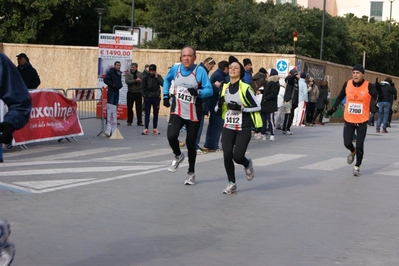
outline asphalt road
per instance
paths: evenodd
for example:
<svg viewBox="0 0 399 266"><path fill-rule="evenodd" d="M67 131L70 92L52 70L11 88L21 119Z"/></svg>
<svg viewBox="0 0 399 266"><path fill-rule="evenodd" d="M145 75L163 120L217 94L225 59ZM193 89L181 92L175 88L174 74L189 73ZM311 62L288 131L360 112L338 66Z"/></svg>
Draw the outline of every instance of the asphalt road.
<svg viewBox="0 0 399 266"><path fill-rule="evenodd" d="M173 157L166 138L166 117L160 117L160 135L141 136L142 127L134 126L128 127L123 120L119 128L124 139L116 140L96 136L100 129L100 120L83 120L82 124L85 135L77 138L78 142L54 141L27 145L29 150L21 150L17 147L4 151L4 163L0 163L0 218L10 221L12 231L10 239L16 246L16 255L13 266L76 266L113 265L117 266L152 265L172 266L181 265L277 265L297 266L320 265L399 265L398 239L399 227L399 156L397 152L399 132L399 123L395 121L387 134L375 134L375 127L369 127L365 147L365 154L360 177L352 177L352 165L346 165L347 152L342 142L342 124L328 124L324 126L292 128L293 136L286 136L277 130L275 142L252 140L246 155L254 160L255 178L248 183L242 166L236 166L238 195L223 195L222 191L227 185L222 152L197 156L196 176L197 184L193 186L183 186L187 168L187 158L176 173L169 173L166 168Z"/></svg>

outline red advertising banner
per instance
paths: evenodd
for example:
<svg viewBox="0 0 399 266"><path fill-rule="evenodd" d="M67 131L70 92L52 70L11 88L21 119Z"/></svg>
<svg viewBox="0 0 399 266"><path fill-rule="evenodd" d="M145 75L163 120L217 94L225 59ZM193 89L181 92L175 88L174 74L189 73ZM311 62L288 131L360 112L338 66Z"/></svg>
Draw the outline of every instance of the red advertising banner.
<svg viewBox="0 0 399 266"><path fill-rule="evenodd" d="M19 145L50 140L56 140L67 137L79 136L84 134L78 117L76 100L66 98L61 92L48 90L37 90L29 91L32 99L32 108L30 116L30 120L27 125L21 129L14 132L14 137L15 145Z"/></svg>

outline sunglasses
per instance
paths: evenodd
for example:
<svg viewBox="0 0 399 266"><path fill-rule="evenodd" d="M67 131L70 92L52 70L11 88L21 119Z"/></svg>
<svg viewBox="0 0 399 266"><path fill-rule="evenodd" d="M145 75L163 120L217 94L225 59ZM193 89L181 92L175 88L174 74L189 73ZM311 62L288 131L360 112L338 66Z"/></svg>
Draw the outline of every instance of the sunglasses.
<svg viewBox="0 0 399 266"><path fill-rule="evenodd" d="M211 58L207 63L209 64L213 62L215 62L213 58Z"/></svg>

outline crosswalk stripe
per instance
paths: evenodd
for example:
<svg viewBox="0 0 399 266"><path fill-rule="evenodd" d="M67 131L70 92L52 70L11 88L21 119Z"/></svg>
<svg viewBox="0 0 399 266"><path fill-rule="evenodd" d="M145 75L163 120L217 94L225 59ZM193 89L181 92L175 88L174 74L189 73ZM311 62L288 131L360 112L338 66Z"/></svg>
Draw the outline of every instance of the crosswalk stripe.
<svg viewBox="0 0 399 266"><path fill-rule="evenodd" d="M300 169L317 170L331 171L342 168L348 165L345 159L341 157L335 157L337 158L328 159L330 160L319 161L315 163L299 167Z"/></svg>
<svg viewBox="0 0 399 266"><path fill-rule="evenodd" d="M72 173L89 173L102 172L125 171L130 171L149 170L161 167L158 165L138 165L136 166L118 166L96 167L91 167L69 168L56 168L50 169L28 170L12 171L0 172L0 176L18 176L39 175L59 174Z"/></svg>
<svg viewBox="0 0 399 266"><path fill-rule="evenodd" d="M88 179L75 179L55 180L35 181L17 182L13 182L13 184L14 184L35 189L40 189L52 187L56 187L69 184L90 181L95 180L95 178L92 178Z"/></svg>
<svg viewBox="0 0 399 266"><path fill-rule="evenodd" d="M267 166L284 162L297 159L300 158L305 157L308 155L292 154L277 154L273 155L260 158L254 159L253 160L253 165L256 166Z"/></svg>
<svg viewBox="0 0 399 266"><path fill-rule="evenodd" d="M59 159L57 160L63 159L72 158L90 155L95 154L103 153L113 151L123 150L130 149L132 148L95 148L97 149L92 149L81 151L76 151L59 154L56 156L53 155L40 157L41 160L54 159Z"/></svg>
<svg viewBox="0 0 399 266"><path fill-rule="evenodd" d="M391 176L395 176L395 177L399 176L399 163L395 163L387 167L385 167L383 171L379 172L378 173L378 174Z"/></svg>
<svg viewBox="0 0 399 266"><path fill-rule="evenodd" d="M172 150L169 148L167 149L159 149L151 150L140 152L132 152L128 154L123 154L115 156L100 158L91 159L90 161L129 161L146 158L152 157L169 154L173 154Z"/></svg>
<svg viewBox="0 0 399 266"><path fill-rule="evenodd" d="M12 150L8 151L6 150L8 149L3 149L3 157L6 161L11 158L18 157L22 155L32 155L40 153L47 152L51 150L54 150L54 147L52 147L44 146L46 147L42 147L33 149L27 149L23 150L18 147L13 147ZM66 146L64 147L57 147L58 150L62 150L67 148ZM31 157L34 158L35 158L35 156Z"/></svg>

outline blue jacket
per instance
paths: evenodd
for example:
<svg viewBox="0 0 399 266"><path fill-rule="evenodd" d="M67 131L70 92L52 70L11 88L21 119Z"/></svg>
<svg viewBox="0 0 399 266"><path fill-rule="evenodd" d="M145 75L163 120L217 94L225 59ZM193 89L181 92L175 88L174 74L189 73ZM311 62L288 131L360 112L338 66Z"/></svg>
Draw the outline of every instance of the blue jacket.
<svg viewBox="0 0 399 266"><path fill-rule="evenodd" d="M241 80L245 81L243 82L248 84L251 85L252 83L252 77L250 73L251 72L249 72L245 70L243 79Z"/></svg>
<svg viewBox="0 0 399 266"><path fill-rule="evenodd" d="M217 104L219 96L219 94L222 88L224 83L228 83L229 82L229 78L227 73L223 72L224 71L218 68L211 76L210 80L212 85L213 90L213 94L209 101L209 110L211 114L216 114L215 110L214 110ZM222 83L223 84L219 87L216 87L214 83L217 81Z"/></svg>
<svg viewBox="0 0 399 266"><path fill-rule="evenodd" d="M118 71L114 68L110 68L112 69L109 69L106 75L103 80L106 85L108 85L108 88L111 89L115 90L119 90L123 87L121 77L122 72L120 71Z"/></svg>
<svg viewBox="0 0 399 266"><path fill-rule="evenodd" d="M196 73L196 79L198 83L201 88L201 94L197 96L199 97L197 98L204 98L212 96L213 93L212 86L209 79L208 75L206 71L203 67L198 67ZM167 75L165 76L163 86L163 90L164 98L168 98L170 88L172 80L174 80L180 66L180 64L179 64L172 66ZM193 65L193 66L186 70L183 66L181 67L182 75L186 76L193 72L196 66L196 64Z"/></svg>
<svg viewBox="0 0 399 266"><path fill-rule="evenodd" d="M4 54L0 53L0 97L8 107L8 111L4 117L4 121L9 123L17 130L23 127L28 123L32 104L30 95L28 89L25 84L20 74L14 64Z"/></svg>

